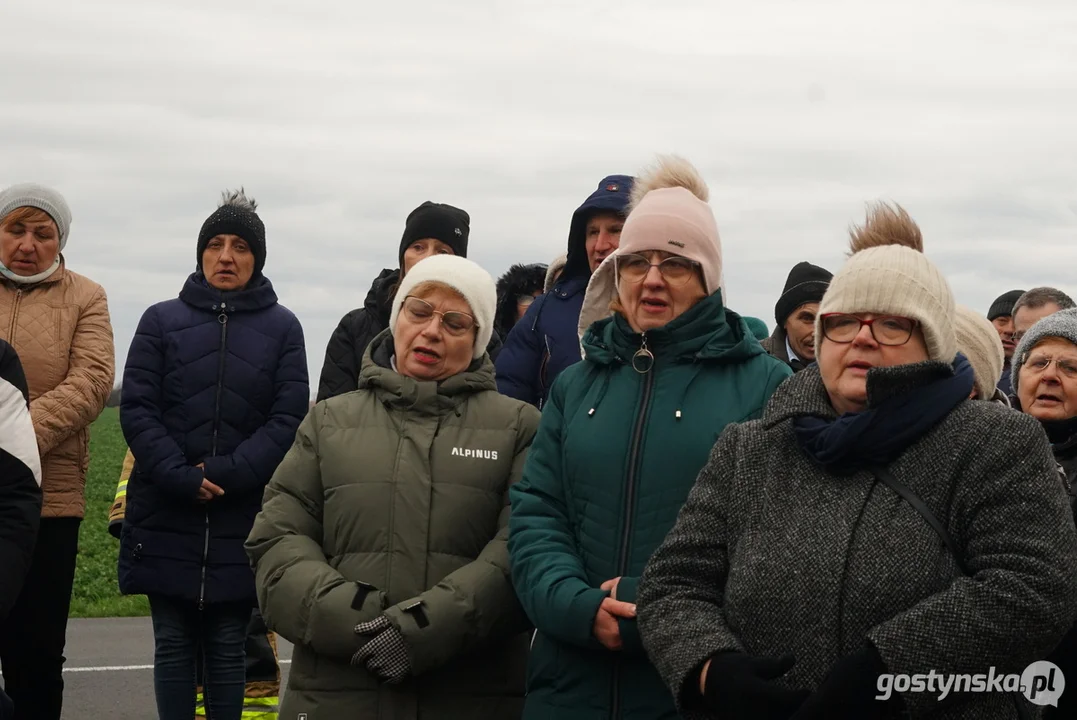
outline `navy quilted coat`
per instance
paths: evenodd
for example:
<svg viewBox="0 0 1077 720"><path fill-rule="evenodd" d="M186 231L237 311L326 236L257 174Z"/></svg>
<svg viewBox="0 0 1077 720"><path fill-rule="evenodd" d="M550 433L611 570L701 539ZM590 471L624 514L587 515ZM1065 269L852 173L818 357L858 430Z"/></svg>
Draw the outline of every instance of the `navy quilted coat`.
<svg viewBox="0 0 1077 720"><path fill-rule="evenodd" d="M270 282L263 277L242 291L222 293L206 285L199 273L191 275L177 298L151 306L142 316L128 354L123 380L121 426L136 463L129 482L119 561L119 587L124 594L159 594L199 602L255 602L253 576L243 545L261 505L264 488L287 451L309 406L309 384L302 328L294 314L279 303ZM205 476L226 492L206 504L196 501L203 474L199 464L204 462Z"/></svg>

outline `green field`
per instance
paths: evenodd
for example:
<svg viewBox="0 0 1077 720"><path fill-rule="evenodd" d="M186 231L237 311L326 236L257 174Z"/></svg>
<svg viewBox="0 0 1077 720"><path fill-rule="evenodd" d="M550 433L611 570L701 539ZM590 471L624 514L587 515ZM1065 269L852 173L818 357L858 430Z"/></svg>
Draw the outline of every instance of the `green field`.
<svg viewBox="0 0 1077 720"><path fill-rule="evenodd" d="M117 483L127 448L120 428L118 408L106 408L100 417L91 427L90 446L90 463L86 491L86 510L80 533L79 550L71 608L71 617L141 616L150 614L145 596L122 597L119 592L117 582L117 557L119 542L108 531L108 514L113 501Z"/></svg>

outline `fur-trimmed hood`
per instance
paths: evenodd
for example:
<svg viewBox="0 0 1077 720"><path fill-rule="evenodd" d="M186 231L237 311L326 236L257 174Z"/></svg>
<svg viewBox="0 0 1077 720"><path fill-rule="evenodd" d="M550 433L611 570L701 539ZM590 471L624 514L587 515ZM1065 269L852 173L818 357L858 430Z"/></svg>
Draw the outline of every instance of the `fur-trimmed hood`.
<svg viewBox="0 0 1077 720"><path fill-rule="evenodd" d="M543 292L549 292L553 287L558 277L558 273L564 270L567 263L567 254L562 254L553 260L553 262L547 267L543 289Z"/></svg>
<svg viewBox="0 0 1077 720"><path fill-rule="evenodd" d="M505 338L516 322L516 297L520 295L530 295L536 292L543 292L547 271L546 264L513 264L496 282L497 300L497 307L494 324L496 330L501 337Z"/></svg>

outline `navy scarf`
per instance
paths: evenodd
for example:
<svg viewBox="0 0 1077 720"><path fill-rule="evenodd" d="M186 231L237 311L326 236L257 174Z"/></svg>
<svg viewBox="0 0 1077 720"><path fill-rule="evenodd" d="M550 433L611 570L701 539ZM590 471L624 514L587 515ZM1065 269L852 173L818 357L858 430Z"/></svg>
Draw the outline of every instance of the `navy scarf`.
<svg viewBox="0 0 1077 720"><path fill-rule="evenodd" d="M804 415L794 419L794 432L799 445L814 461L829 471L847 473L868 468L888 465L947 415L955 407L970 396L974 386L974 371L966 358L959 353L953 365L954 374L929 383L905 393L889 397L873 408L832 418Z"/></svg>

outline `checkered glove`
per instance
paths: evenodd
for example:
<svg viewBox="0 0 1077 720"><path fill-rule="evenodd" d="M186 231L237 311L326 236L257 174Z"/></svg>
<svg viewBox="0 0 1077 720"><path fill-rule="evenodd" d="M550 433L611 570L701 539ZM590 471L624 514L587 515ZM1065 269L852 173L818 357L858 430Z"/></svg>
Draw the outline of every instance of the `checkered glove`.
<svg viewBox="0 0 1077 720"><path fill-rule="evenodd" d="M398 628L385 616L380 616L374 620L356 625L354 630L357 635L373 636L352 657L352 665L365 665L366 669L386 683L396 684L401 682L411 674L411 668L405 640Z"/></svg>

